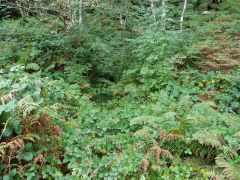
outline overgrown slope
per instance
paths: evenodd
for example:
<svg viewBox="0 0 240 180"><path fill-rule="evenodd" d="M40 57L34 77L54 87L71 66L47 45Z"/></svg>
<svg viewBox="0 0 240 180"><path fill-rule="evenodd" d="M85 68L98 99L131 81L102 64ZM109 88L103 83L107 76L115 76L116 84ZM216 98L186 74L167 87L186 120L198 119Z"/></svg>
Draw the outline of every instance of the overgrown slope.
<svg viewBox="0 0 240 180"><path fill-rule="evenodd" d="M189 3L185 15L183 32L179 32L179 20L183 6L181 1L166 2L166 6L162 6L162 1L154 1L155 15L148 1L139 2L135 1L103 2L92 4L87 0L83 6L83 23L69 25L70 17L61 18L60 9L56 9L58 4L48 4L54 9L47 17L44 11L36 11L34 2L27 8L33 8L25 17L17 18L21 13L16 8L13 12L9 7L2 6L0 28L0 129L0 179L148 179L229 179L238 180L240 168L239 140L240 124L240 74L239 70L240 52L240 30L239 23L240 3L236 0L222 2L218 1L198 1ZM163 8L166 8L166 17L164 27L162 17ZM66 9L77 7L70 4ZM81 15L79 10L75 18ZM121 26L124 21L127 25Z"/></svg>

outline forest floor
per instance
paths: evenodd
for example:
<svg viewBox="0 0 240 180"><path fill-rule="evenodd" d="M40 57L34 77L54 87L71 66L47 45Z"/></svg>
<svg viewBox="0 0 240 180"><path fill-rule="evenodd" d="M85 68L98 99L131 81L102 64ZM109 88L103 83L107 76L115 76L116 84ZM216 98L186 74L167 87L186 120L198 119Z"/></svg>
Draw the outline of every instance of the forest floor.
<svg viewBox="0 0 240 180"><path fill-rule="evenodd" d="M240 4L237 0L233 0L223 3L219 11L212 10L209 14L196 14L190 22L186 22L186 26L195 27L194 31L190 28L185 30L192 32L183 34L187 37L194 36L193 40L185 42L183 38L179 40L176 32L172 38L170 33L150 31L139 38L142 46L138 46L134 39L132 44L138 51L129 52L134 58L136 66L132 70L129 62L130 76L124 75L121 80L114 82L107 80L112 78L97 77L97 73L90 70L93 66L88 64L102 58L103 49L108 46L102 42L98 45L94 44L102 35L94 39L93 35L84 34L82 43L78 44L81 31L65 39L69 44L68 49L62 45L61 37L53 25L49 28L49 23L41 22L35 18L30 18L26 20L5 20L1 22L0 43L3 47L0 51L0 64L3 68L0 72L0 126L2 130L0 146L0 179L73 179L123 179L180 180L191 179L240 180L240 173L240 75L240 19L239 14ZM155 46L155 41L166 46L162 53L160 48ZM172 65L170 60L175 58L176 49L180 51L178 58ZM104 65L94 64L101 71L108 70ZM70 53L76 53L71 63L67 58ZM87 64L80 64L79 59L87 60ZM150 56L138 59L140 54L144 56L150 52ZM159 38L159 34L168 36ZM84 46L91 40L90 46ZM184 42L186 47L179 47ZM87 82L86 78L86 74L90 76ZM56 48L50 51L52 47Z"/></svg>

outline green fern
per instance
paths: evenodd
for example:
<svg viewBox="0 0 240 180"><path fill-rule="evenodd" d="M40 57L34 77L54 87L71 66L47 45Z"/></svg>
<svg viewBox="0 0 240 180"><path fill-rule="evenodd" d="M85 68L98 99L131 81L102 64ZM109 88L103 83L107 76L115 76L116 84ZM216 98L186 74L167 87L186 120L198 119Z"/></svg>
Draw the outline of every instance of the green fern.
<svg viewBox="0 0 240 180"><path fill-rule="evenodd" d="M22 112L23 116L24 117L25 117L30 114L33 110L35 110L40 106L34 102L32 97L29 95L25 97L18 102L18 107L20 111L21 114Z"/></svg>
<svg viewBox="0 0 240 180"><path fill-rule="evenodd" d="M217 167L222 168L223 168L222 173L224 176L225 177L230 180L239 180L240 178L240 166L239 164L235 165L231 164L225 157L223 154L220 154L220 155L216 157L216 163Z"/></svg>
<svg viewBox="0 0 240 180"><path fill-rule="evenodd" d="M26 69L28 70L37 71L41 68L40 67L37 63L31 63L27 64Z"/></svg>
<svg viewBox="0 0 240 180"><path fill-rule="evenodd" d="M176 105L176 112L180 115L182 115L188 112L192 105L193 104L191 100L190 101L190 96L185 96L181 97Z"/></svg>
<svg viewBox="0 0 240 180"><path fill-rule="evenodd" d="M10 127L14 129L18 129L18 128L20 124L20 117L14 113L12 113L12 117L11 115L8 125L8 127Z"/></svg>
<svg viewBox="0 0 240 180"><path fill-rule="evenodd" d="M134 136L138 137L142 136L146 137L150 137L150 135L153 131L153 129L149 127L145 126L143 126L142 129L139 130L134 133Z"/></svg>
<svg viewBox="0 0 240 180"><path fill-rule="evenodd" d="M214 160L214 159L218 153L218 152L219 151L214 148L213 147L200 144L198 141L191 141L191 145L190 143L189 147L191 150L195 155L197 157L202 160L204 160L209 161L209 162Z"/></svg>
<svg viewBox="0 0 240 180"><path fill-rule="evenodd" d="M155 117L153 116L141 116L133 118L130 122L130 125L148 125L146 124L150 125L153 125L155 120Z"/></svg>
<svg viewBox="0 0 240 180"><path fill-rule="evenodd" d="M199 131L198 131L194 134L193 135L193 139L199 142L200 144L208 146L211 146L215 148L220 148L221 150L223 143L222 145L221 139L223 138L221 138L219 133L215 131L203 130Z"/></svg>
<svg viewBox="0 0 240 180"><path fill-rule="evenodd" d="M215 106L215 104L211 102L207 102L209 103L199 103L195 104L189 113L188 112L187 119L191 120L192 124L200 128L207 127L214 125L216 125L217 120L220 118L220 113L211 107Z"/></svg>
<svg viewBox="0 0 240 180"><path fill-rule="evenodd" d="M240 120L240 117L236 115L228 113L225 113L221 114L219 121L225 123L231 128L240 129L240 122L239 124Z"/></svg>

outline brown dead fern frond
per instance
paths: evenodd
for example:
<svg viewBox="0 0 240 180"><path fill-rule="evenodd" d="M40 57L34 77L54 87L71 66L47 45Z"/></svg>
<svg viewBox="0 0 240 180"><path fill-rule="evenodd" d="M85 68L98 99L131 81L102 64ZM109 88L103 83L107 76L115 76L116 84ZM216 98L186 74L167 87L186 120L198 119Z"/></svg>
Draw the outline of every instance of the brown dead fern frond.
<svg viewBox="0 0 240 180"><path fill-rule="evenodd" d="M152 148L156 153L156 159L159 163L160 162L160 158L161 154L163 154L167 157L172 160L173 158L172 154L167 150L161 148L157 146L155 146Z"/></svg>
<svg viewBox="0 0 240 180"><path fill-rule="evenodd" d="M143 159L142 162L142 168L144 171L145 172L146 172L150 164L148 160L147 159Z"/></svg>
<svg viewBox="0 0 240 180"><path fill-rule="evenodd" d="M166 139L166 135L167 136L165 131L160 128L159 133L159 140L161 141Z"/></svg>
<svg viewBox="0 0 240 180"><path fill-rule="evenodd" d="M62 140L62 129L57 125L55 126L53 126L53 128L54 132L53 132L55 136L59 137L60 140Z"/></svg>
<svg viewBox="0 0 240 180"><path fill-rule="evenodd" d="M168 158L172 160L173 158L172 154L167 150L162 149L162 154L163 154L168 157Z"/></svg>
<svg viewBox="0 0 240 180"><path fill-rule="evenodd" d="M170 141L174 141L175 139L175 135L173 134L169 134L166 138L166 140Z"/></svg>
<svg viewBox="0 0 240 180"><path fill-rule="evenodd" d="M5 102L7 102L13 99L14 98L14 94L12 93L8 93L10 94L7 94L1 97L0 100L0 101Z"/></svg>
<svg viewBox="0 0 240 180"><path fill-rule="evenodd" d="M162 152L162 149L160 147L156 146L155 145L152 149L156 152L156 159L159 163L160 161L160 156Z"/></svg>
<svg viewBox="0 0 240 180"><path fill-rule="evenodd" d="M7 143L4 143L6 142L0 144L0 152L5 152L7 149L11 151L18 151L23 149L24 147L24 141L21 139L15 139Z"/></svg>
<svg viewBox="0 0 240 180"><path fill-rule="evenodd" d="M16 151L17 152L21 154L21 150L25 149L24 148L24 141L21 139L16 139L6 143L1 143L0 146L0 152L1 152L0 156L2 160L1 159L1 163L2 163L6 160L7 165L4 171L6 174L7 170L9 174L10 171L12 166L16 166L16 165L12 164L12 159L15 159L20 161L19 157L16 155ZM18 165L17 166L21 166L22 165Z"/></svg>
<svg viewBox="0 0 240 180"><path fill-rule="evenodd" d="M40 162L42 167L46 162L46 160L42 154L40 154L34 158L34 163Z"/></svg>
<svg viewBox="0 0 240 180"><path fill-rule="evenodd" d="M23 166L19 155L17 154L21 154L21 153L24 148L25 142L23 141L36 141L34 140L39 138L35 135L31 134L26 134L28 135L20 135L13 138L9 140L6 141L8 142L2 142L0 145L0 154L1 164L5 164L7 165L5 169L4 168L4 173L10 172L12 167L15 166L19 169L19 173L23 172L23 171L25 168L25 166ZM18 164L13 163L11 162L16 162L17 159L18 163Z"/></svg>
<svg viewBox="0 0 240 180"><path fill-rule="evenodd" d="M30 167L33 163L37 164L35 163L40 163L41 167L40 169L38 169L41 173L42 169L42 168L44 164L46 164L46 160L44 156L41 154L39 154L39 155L35 157L33 161L23 166L19 166L18 168L19 170L19 172L18 172L21 177L23 176L21 174L26 168Z"/></svg>
<svg viewBox="0 0 240 180"><path fill-rule="evenodd" d="M165 140L169 141L173 141L176 140L176 136L174 134L170 134L166 135L168 134L162 129L160 129L159 132L159 140L161 141L165 141Z"/></svg>

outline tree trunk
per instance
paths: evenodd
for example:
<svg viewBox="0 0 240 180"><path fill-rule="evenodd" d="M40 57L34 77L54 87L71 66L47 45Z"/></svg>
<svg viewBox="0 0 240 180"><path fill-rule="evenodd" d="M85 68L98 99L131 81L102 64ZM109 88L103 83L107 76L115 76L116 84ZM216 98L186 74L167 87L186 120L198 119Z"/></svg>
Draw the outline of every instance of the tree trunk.
<svg viewBox="0 0 240 180"><path fill-rule="evenodd" d="M165 30L166 19L166 15L165 2L167 0L162 0L162 19L163 29Z"/></svg>
<svg viewBox="0 0 240 180"><path fill-rule="evenodd" d="M126 21L126 17L124 20L122 17L121 12L120 15L119 19L121 27L122 35L122 41L124 41L125 37Z"/></svg>
<svg viewBox="0 0 240 180"><path fill-rule="evenodd" d="M180 22L180 31L182 34L183 30L183 22L184 16L186 9L187 4L187 0L184 0L184 5L181 17Z"/></svg>
<svg viewBox="0 0 240 180"><path fill-rule="evenodd" d="M82 19L82 10L83 4L82 0L79 0L79 24L82 24L83 20Z"/></svg>
<svg viewBox="0 0 240 180"><path fill-rule="evenodd" d="M150 0L151 10L154 20L156 20L155 11L154 7L153 0Z"/></svg>

